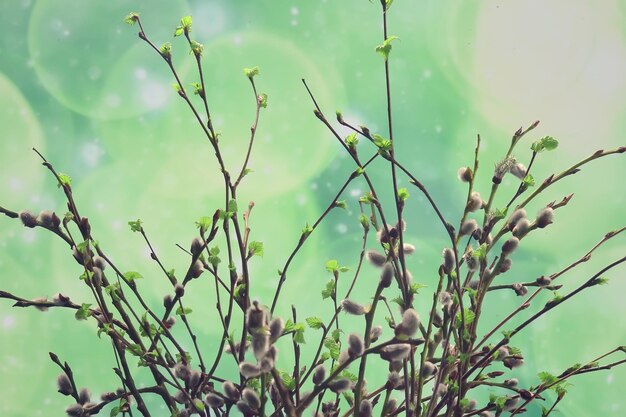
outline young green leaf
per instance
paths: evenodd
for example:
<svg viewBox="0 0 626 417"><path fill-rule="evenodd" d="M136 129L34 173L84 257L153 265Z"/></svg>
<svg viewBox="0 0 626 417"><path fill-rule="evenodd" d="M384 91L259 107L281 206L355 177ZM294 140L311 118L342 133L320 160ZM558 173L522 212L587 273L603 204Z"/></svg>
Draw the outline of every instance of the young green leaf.
<svg viewBox="0 0 626 417"><path fill-rule="evenodd" d="M323 323L321 319L317 317L308 317L307 319L306 317L306 321L308 325L308 326L314 329L319 329L323 327Z"/></svg>
<svg viewBox="0 0 626 417"><path fill-rule="evenodd" d="M131 229L131 231L136 232L140 232L142 229L142 221L139 219L135 221L129 221L128 223Z"/></svg>
<svg viewBox="0 0 626 417"><path fill-rule="evenodd" d="M389 36L388 38L384 40L383 44L380 45L375 48L376 52L378 52L384 57L385 61L387 61L392 48L391 42L396 39L400 39L396 36Z"/></svg>
<svg viewBox="0 0 626 417"><path fill-rule="evenodd" d="M59 188L63 186L71 187L71 179L69 175L63 173L59 173L58 176L59 183L57 185Z"/></svg>
<svg viewBox="0 0 626 417"><path fill-rule="evenodd" d="M124 21L126 24L133 25L136 23L139 17L139 14L135 12L130 12L129 14L125 16Z"/></svg>
<svg viewBox="0 0 626 417"><path fill-rule="evenodd" d="M263 257L264 251L263 247L263 243L258 241L252 241L248 244L248 249L250 255L257 256Z"/></svg>
<svg viewBox="0 0 626 417"><path fill-rule="evenodd" d="M260 71L258 66L254 66L256 67L249 68L245 68L243 69L244 75L252 81L252 80L255 76L260 74Z"/></svg>
<svg viewBox="0 0 626 417"><path fill-rule="evenodd" d="M531 146L531 150L538 153L545 151L543 150L550 151L556 149L558 146L558 141L550 136L546 136L534 142Z"/></svg>

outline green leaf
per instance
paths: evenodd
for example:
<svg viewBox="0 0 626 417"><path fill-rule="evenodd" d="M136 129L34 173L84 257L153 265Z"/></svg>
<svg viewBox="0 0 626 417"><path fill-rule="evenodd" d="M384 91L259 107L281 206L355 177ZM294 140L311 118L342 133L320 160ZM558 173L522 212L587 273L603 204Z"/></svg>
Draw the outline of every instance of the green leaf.
<svg viewBox="0 0 626 417"><path fill-rule="evenodd" d="M332 337L334 341L339 342L341 334L343 333L343 330L339 329L334 329L331 334Z"/></svg>
<svg viewBox="0 0 626 417"><path fill-rule="evenodd" d="M119 406L116 406L112 408L110 412L110 417L115 417L120 413L121 409Z"/></svg>
<svg viewBox="0 0 626 417"><path fill-rule="evenodd" d="M264 252L263 243L258 241L251 241L248 245L248 250L250 254L254 256L254 255L258 256L263 257Z"/></svg>
<svg viewBox="0 0 626 417"><path fill-rule="evenodd" d="M124 21L126 24L133 25L136 23L139 17L139 14L135 12L130 12L129 14L125 16Z"/></svg>
<svg viewBox="0 0 626 417"><path fill-rule="evenodd" d="M339 264L337 260L333 259L334 260L328 260L325 265L326 270L329 272L334 272L339 270Z"/></svg>
<svg viewBox="0 0 626 417"><path fill-rule="evenodd" d="M309 327L310 327L313 329L319 329L323 327L323 323L321 319L317 317L309 317L305 319L307 320L306 321Z"/></svg>
<svg viewBox="0 0 626 417"><path fill-rule="evenodd" d="M334 340L330 337L327 337L324 341L324 347L326 347L329 351L330 357L336 361L339 357L341 348L339 343Z"/></svg>
<svg viewBox="0 0 626 417"><path fill-rule="evenodd" d="M307 222L305 226L302 230L302 236L306 238L307 237L312 233L313 229Z"/></svg>
<svg viewBox="0 0 626 417"><path fill-rule="evenodd" d="M284 385L288 390L292 390L295 389L295 381L292 376L287 373L281 370L280 374Z"/></svg>
<svg viewBox="0 0 626 417"><path fill-rule="evenodd" d="M105 290L114 301L119 301L121 292L120 289L120 285L117 281L105 287Z"/></svg>
<svg viewBox="0 0 626 417"><path fill-rule="evenodd" d="M398 191L398 198L402 201L406 201L409 197L410 196L406 188L400 188Z"/></svg>
<svg viewBox="0 0 626 417"><path fill-rule="evenodd" d="M381 150L385 151L389 151L391 148L392 144L390 140L381 136L381 135L377 134L373 134L372 136L374 141L374 144Z"/></svg>
<svg viewBox="0 0 626 417"><path fill-rule="evenodd" d="M403 301L402 297L398 296L391 300L394 304L395 303L401 307L404 305L404 301Z"/></svg>
<svg viewBox="0 0 626 417"><path fill-rule="evenodd" d="M197 57L201 56L203 51L204 45L194 40L190 40L190 54L192 53Z"/></svg>
<svg viewBox="0 0 626 417"><path fill-rule="evenodd" d="M59 173L58 176L59 183L56 185L60 188L62 186L70 187L71 183L71 177L68 175L63 173Z"/></svg>
<svg viewBox="0 0 626 417"><path fill-rule="evenodd" d="M176 310L175 314L181 316L190 314L194 311L192 309L188 307L184 308L180 306L176 309Z"/></svg>
<svg viewBox="0 0 626 417"><path fill-rule="evenodd" d="M538 153L545 151L543 150L550 151L556 149L558 146L558 141L550 136L546 136L534 142L531 146L531 150Z"/></svg>
<svg viewBox="0 0 626 417"><path fill-rule="evenodd" d="M363 228L365 229L369 229L369 219L364 213L361 213L360 217L359 215L359 221Z"/></svg>
<svg viewBox="0 0 626 417"><path fill-rule="evenodd" d="M246 289L244 288L246 287L245 284L241 284L237 286L236 285L235 291L234 289L233 295L235 299L239 299L241 296L241 292Z"/></svg>
<svg viewBox="0 0 626 417"><path fill-rule="evenodd" d="M260 95L259 93L258 99L257 97L260 106L263 108L267 108L267 102L268 98L267 94L263 93L261 93Z"/></svg>
<svg viewBox="0 0 626 417"><path fill-rule="evenodd" d="M197 95L202 96L204 92L203 93L203 89L200 83L196 82L191 83L190 84L194 89L194 95Z"/></svg>
<svg viewBox="0 0 626 417"><path fill-rule="evenodd" d="M175 37L177 37L183 34L184 32L184 28L182 26L178 26L175 31L174 34Z"/></svg>
<svg viewBox="0 0 626 417"><path fill-rule="evenodd" d="M376 52L378 52L384 57L385 61L387 61L392 48L391 42L396 39L400 39L396 36L389 36L383 43L375 48Z"/></svg>
<svg viewBox="0 0 626 417"><path fill-rule="evenodd" d="M181 18L181 25L185 30L189 31L191 30L192 22L192 17L190 16L185 16Z"/></svg>
<svg viewBox="0 0 626 417"><path fill-rule="evenodd" d="M467 307L464 311L463 319L465 326L469 325L473 322L475 317L475 313ZM456 323L457 328L459 328L461 324L461 318L460 313L457 313L456 320L455 325Z"/></svg>
<svg viewBox="0 0 626 417"><path fill-rule="evenodd" d="M195 222L196 227L200 229L200 233L203 234L211 227L212 223L212 218L207 216L204 216L199 218L199 220Z"/></svg>
<svg viewBox="0 0 626 417"><path fill-rule="evenodd" d="M417 283L412 283L409 289L410 293L414 295L419 293L419 290L428 286L423 284Z"/></svg>
<svg viewBox="0 0 626 417"><path fill-rule="evenodd" d="M550 385L554 383L558 380L558 378L550 373L545 371L543 371L538 373L538 376L543 385Z"/></svg>
<svg viewBox="0 0 626 417"><path fill-rule="evenodd" d="M171 57L172 46L170 42L164 42L159 49L159 51L163 57Z"/></svg>
<svg viewBox="0 0 626 417"><path fill-rule="evenodd" d="M128 224L133 232L140 232L142 229L142 221L139 219L135 221L129 221Z"/></svg>
<svg viewBox="0 0 626 417"><path fill-rule="evenodd" d="M356 133L352 133L345 138L345 142L348 147L353 148L357 145L359 141L357 137Z"/></svg>
<svg viewBox="0 0 626 417"><path fill-rule="evenodd" d="M333 280L329 280L326 284L325 289L321 292L323 300L324 299L331 298L334 296L335 292L335 281Z"/></svg>
<svg viewBox="0 0 626 417"><path fill-rule="evenodd" d="M75 316L76 320L85 320L91 315L90 306L93 304L83 303L82 303L80 308L76 311Z"/></svg>
<svg viewBox="0 0 626 417"><path fill-rule="evenodd" d="M523 182L523 184L528 188L535 186L535 180L532 174L528 174L524 177Z"/></svg>
<svg viewBox="0 0 626 417"><path fill-rule="evenodd" d="M352 407L354 404L354 396L351 392L347 391L343 391L345 392L342 392L342 395L350 407Z"/></svg>
<svg viewBox="0 0 626 417"><path fill-rule="evenodd" d="M235 199L231 199L228 204L228 211L232 213L236 213L238 209L237 207L237 203Z"/></svg>
<svg viewBox="0 0 626 417"><path fill-rule="evenodd" d="M472 256L479 260L486 259L487 251L487 246L484 242L482 245L472 252Z"/></svg>
<svg viewBox="0 0 626 417"><path fill-rule="evenodd" d="M258 66L254 66L256 67L248 68L244 68L243 71L245 76L251 80L255 77L255 76L260 74L260 71Z"/></svg>
<svg viewBox="0 0 626 417"><path fill-rule="evenodd" d="M137 279L142 279L143 277L140 273L133 271L129 271L123 274L123 276L126 281L131 282Z"/></svg>

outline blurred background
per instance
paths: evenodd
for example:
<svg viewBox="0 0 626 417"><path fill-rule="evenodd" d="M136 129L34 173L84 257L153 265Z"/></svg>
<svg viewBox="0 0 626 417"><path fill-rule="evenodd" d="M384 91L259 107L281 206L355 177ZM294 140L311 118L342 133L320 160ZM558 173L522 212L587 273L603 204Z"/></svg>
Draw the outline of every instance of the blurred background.
<svg viewBox="0 0 626 417"><path fill-rule="evenodd" d="M169 287L139 235L131 232L126 222L140 218L163 263L182 272L188 258L175 244L186 247L197 232L193 222L222 205L222 183L208 142L171 85L173 80L162 60L121 20L130 11L140 12L147 34L158 45L171 40L175 63L186 84L199 80L184 40L171 38L181 16L193 15L193 38L204 44L204 65L208 96L227 166L234 172L241 166L254 114L254 97L241 68L259 65L258 90L268 95L268 108L262 112L250 169L239 193L239 208L254 200L251 239L265 242L265 257L252 259L252 292L262 303L269 304L278 278L276 274L296 244L303 225L316 221L355 166L312 113L313 106L299 79L305 78L329 118L339 108L346 120L387 136L383 60L373 49L382 42L380 5L363 0L324 1L217 1L175 0L86 2L17 0L0 4L0 205L15 210L66 212L62 194L31 148L36 147L61 171L70 175L79 210L90 219L95 238L123 270L139 271L145 278L138 285L158 312ZM626 43L626 3L618 1L437 2L396 0L389 13L389 33L396 36L390 60L397 158L429 188L446 217L460 218L467 190L456 178L457 168L472 164L477 133L482 135L478 190L488 196L493 165L507 152L512 132L539 119L541 125L520 143L514 156L527 165L533 140L549 134L561 142L557 150L541 154L532 170L538 182L596 151L625 145ZM118 388L109 341L97 337L93 321L77 322L70 311L17 310L2 300L0 314L0 414L11 417L62 416L70 401L55 392L57 369L46 353L51 350L72 365L78 384L97 394ZM513 257L513 269L501 278L502 283L523 282L558 271L580 257L609 231L624 226L626 164L623 157L613 156L586 166L580 173L550 188L527 207L530 216L550 202L575 192L569 206L556 212L556 223L527 237ZM593 288L556 309L523 332L512 344L523 350L527 365L513 372L523 386L537 385L537 371L559 373L574 363L588 361L626 341L623 268L605 274L611 284ZM294 303L300 320L313 315L328 318L333 304L319 295L330 275L323 266L331 258L352 269L340 278L339 292L344 294L357 263L362 238L357 200L368 189L357 179L346 190L347 211L336 209L306 243L290 270L278 311L287 318ZM64 243L39 229L28 229L4 216L0 220L0 287L30 299L62 292L78 302L90 300L78 277L82 273ZM446 237L423 196L402 177L399 182L408 189L406 240L418 247L408 264L416 282L426 285L415 305L425 317ZM558 410L569 417L626 415L626 368L589 374L576 379ZM213 313L214 293L209 280L198 280L186 303L195 310L189 320L198 330L202 348L212 359L221 330ZM626 242L622 235L601 248L592 260L561 278L565 293L626 252ZM489 295L484 328L501 319L520 303L512 291ZM353 299L366 304L378 279L378 271L366 264ZM381 197L388 205L391 194L387 163L380 162L371 167ZM495 205L504 206L518 185L507 176ZM311 358L320 332L308 329L302 355ZM360 331L362 322L340 316L347 331ZM370 388L387 368L382 364L370 369ZM375 152L368 143L358 145L363 158ZM226 361L221 375L233 377L237 371ZM282 357L278 365L288 366L290 358ZM527 415L540 416L537 405ZM367 248L377 247L372 234Z"/></svg>

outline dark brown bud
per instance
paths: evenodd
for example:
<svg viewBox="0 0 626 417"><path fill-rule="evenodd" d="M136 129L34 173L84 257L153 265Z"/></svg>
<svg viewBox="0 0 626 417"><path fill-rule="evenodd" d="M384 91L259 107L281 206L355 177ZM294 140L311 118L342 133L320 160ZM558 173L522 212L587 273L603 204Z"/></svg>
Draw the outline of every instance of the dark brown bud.
<svg viewBox="0 0 626 417"><path fill-rule="evenodd" d="M67 396L72 394L73 391L70 379L69 378L65 373L61 374L57 377L57 384L58 392L62 394Z"/></svg>
<svg viewBox="0 0 626 417"><path fill-rule="evenodd" d="M182 284L178 283L174 286L175 294L176 296L180 298L181 297L184 295L185 291L184 287Z"/></svg>
<svg viewBox="0 0 626 417"><path fill-rule="evenodd" d="M249 388L245 388L242 392L242 398L253 410L257 410L261 407L261 402L257 393L253 390Z"/></svg>
<svg viewBox="0 0 626 417"><path fill-rule="evenodd" d="M321 364L315 368L312 376L312 380L315 385L320 385L326 378L326 368Z"/></svg>
<svg viewBox="0 0 626 417"><path fill-rule="evenodd" d="M236 387L235 384L229 381L225 381L222 385L222 388L226 396L233 401L239 400L240 396L239 392Z"/></svg>
<svg viewBox="0 0 626 417"><path fill-rule="evenodd" d="M462 167L458 169L457 174L458 179L463 182L470 182L472 179L473 174L471 168L469 167Z"/></svg>
<svg viewBox="0 0 626 417"><path fill-rule="evenodd" d="M28 211L22 211L20 212L19 213L19 217L25 227L32 228L36 227L37 225L37 220L35 216L32 213Z"/></svg>

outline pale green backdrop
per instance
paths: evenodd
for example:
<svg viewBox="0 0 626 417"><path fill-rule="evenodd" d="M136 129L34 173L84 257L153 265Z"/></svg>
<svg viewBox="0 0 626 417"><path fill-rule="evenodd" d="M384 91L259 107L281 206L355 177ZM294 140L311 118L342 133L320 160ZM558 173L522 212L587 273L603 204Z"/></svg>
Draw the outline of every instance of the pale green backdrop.
<svg viewBox="0 0 626 417"><path fill-rule="evenodd" d="M140 217L161 256L170 267L184 268L185 256L174 244L186 246L195 233L193 222L221 204L221 182L208 143L173 89L166 66L121 20L128 11L140 12L149 36L159 44L170 39L181 15L194 15L193 37L204 44L207 88L228 167L240 165L255 107L242 67L260 66L258 87L269 96L269 108L263 111L249 176L240 191L240 206L253 199L256 204L251 220L252 237L265 243L265 258L253 261L253 293L268 304L281 267L307 221L312 224L354 167L312 113L312 105L299 80L305 77L328 115L340 108L347 119L384 134L386 128L382 58L373 51L382 38L379 5L365 0L238 1L178 0L128 1L13 0L0 2L0 205L17 210L64 209L62 195L31 149L37 146L60 171L70 173L79 207L90 219L96 238L125 269L140 271L146 278L140 285L157 307L168 288L138 235L131 233L126 222ZM556 137L562 146L537 160L535 176L539 180L600 149L624 145L626 77L626 3L622 1L541 0L476 2L395 0L389 17L390 33L401 38L394 43L390 62L397 155L431 190L446 216L460 215L466 189L454 178L457 167L470 164L477 132L483 139L481 191L486 194L494 161L507 149L511 133L539 118L542 122L516 155L527 163L529 142L547 134ZM76 322L69 312L17 310L0 301L0 414L7 417L62 416L69 400L55 393L56 369L46 354L52 350L71 363L79 382L97 393L117 387L109 344L96 338L93 322ZM624 157L610 157L553 187L529 211L576 191L570 206L557 212L555 224L524 241L504 282L523 281L558 270L583 254L608 231L625 225ZM524 385L536 384L536 371L560 372L574 362L588 360L626 341L624 296L626 289L623 269L606 274L611 285L593 289L539 321L513 344L523 349L528 365L515 372ZM77 278L81 271L62 242L3 217L0 221L0 287L27 297L50 296L59 290L77 300L88 297ZM320 291L328 278L323 263L331 257L354 269L359 251L358 197L367 189L357 181L347 189L348 212L334 212L325 226L315 232L291 270L279 311L286 314L295 303L302 318L320 309ZM559 410L568 417L626 415L626 370L621 369L578 378ZM445 236L417 189L409 190L407 239L418 247L409 265L417 281L432 286ZM203 347L212 352L219 331L211 309L210 285L201 283L190 297L197 309L189 320L201 329ZM626 251L622 236L604 247L593 260L562 279L569 289ZM493 296L488 322L496 322L519 302L511 293ZM191 60L181 39L173 41L175 60L187 82L196 81ZM308 332L305 354L312 349L316 333ZM375 282L376 272L367 266L363 275ZM354 296L365 303L369 293L364 289ZM386 173L387 164L378 164L372 171ZM424 312L426 295L416 303ZM382 176L379 189L390 183Z"/></svg>

